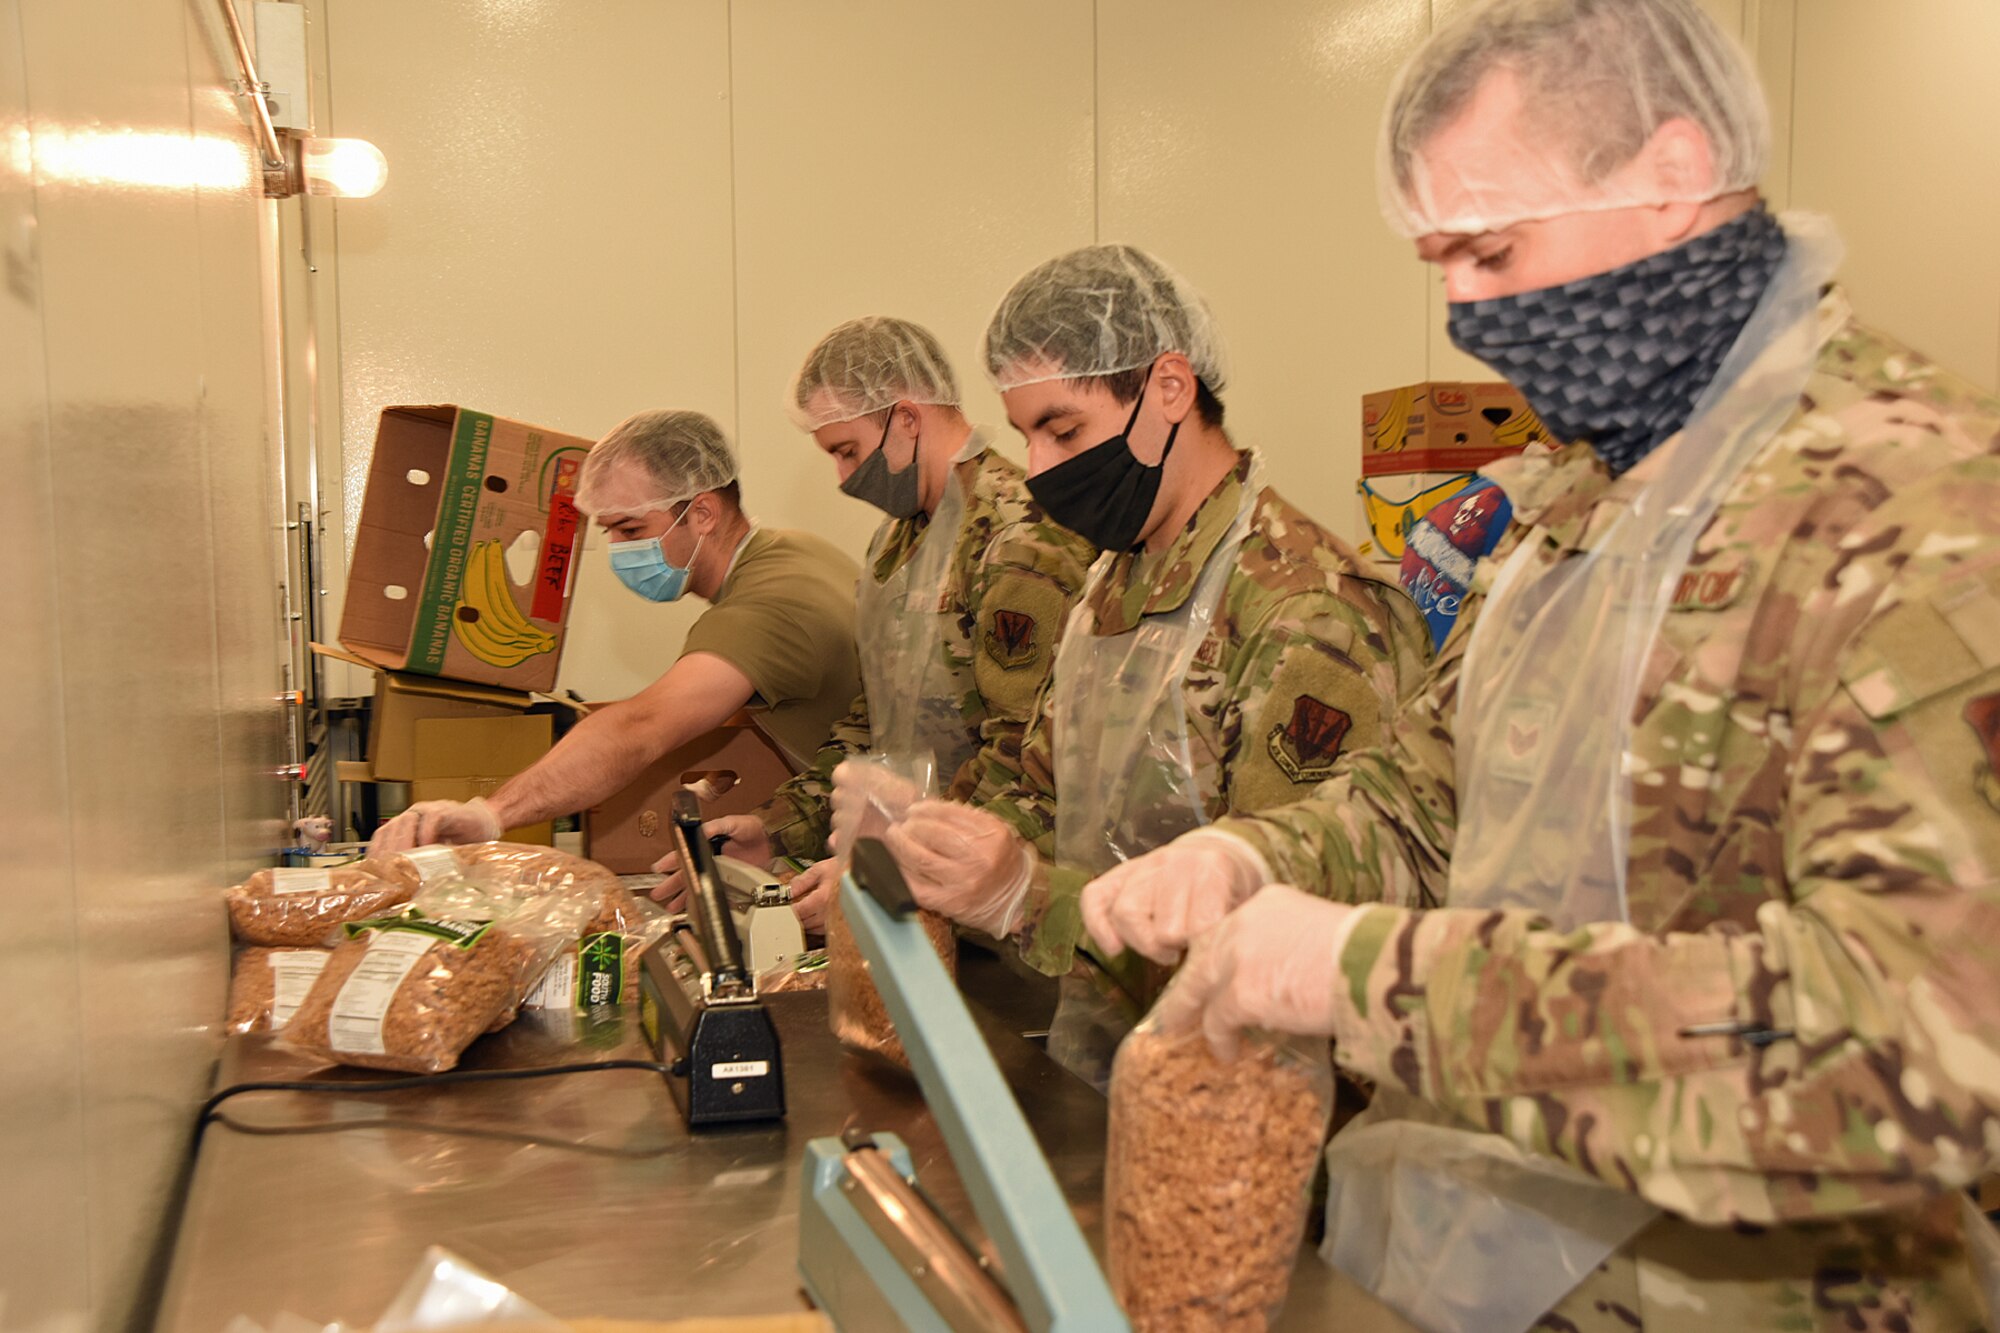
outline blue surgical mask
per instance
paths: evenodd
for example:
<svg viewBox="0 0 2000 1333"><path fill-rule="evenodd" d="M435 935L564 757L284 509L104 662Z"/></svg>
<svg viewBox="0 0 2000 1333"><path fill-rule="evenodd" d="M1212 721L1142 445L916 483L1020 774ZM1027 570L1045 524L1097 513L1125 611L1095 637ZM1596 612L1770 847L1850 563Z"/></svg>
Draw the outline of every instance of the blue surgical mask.
<svg viewBox="0 0 2000 1333"><path fill-rule="evenodd" d="M623 584L636 593L654 602L671 602L680 598L686 590L694 559L704 538L699 539L687 567L675 566L664 557L663 540L688 514L685 508L682 513L660 537L610 543L608 549L612 568Z"/></svg>

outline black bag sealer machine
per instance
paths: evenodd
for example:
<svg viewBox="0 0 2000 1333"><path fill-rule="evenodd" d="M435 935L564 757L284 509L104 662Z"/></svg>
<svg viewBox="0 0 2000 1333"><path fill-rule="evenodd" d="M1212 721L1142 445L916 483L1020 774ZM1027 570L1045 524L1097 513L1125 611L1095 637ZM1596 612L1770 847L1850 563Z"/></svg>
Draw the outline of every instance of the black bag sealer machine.
<svg viewBox="0 0 2000 1333"><path fill-rule="evenodd" d="M686 913L675 918L666 936L643 956L639 1003L642 1027L657 1059L669 1067L668 1088L690 1127L783 1118L785 1109L781 1056L777 1032L756 993L754 975L746 965L738 933L711 845L701 834L700 806L692 793L683 790L676 798L671 821L674 842L684 867L692 867Z"/></svg>

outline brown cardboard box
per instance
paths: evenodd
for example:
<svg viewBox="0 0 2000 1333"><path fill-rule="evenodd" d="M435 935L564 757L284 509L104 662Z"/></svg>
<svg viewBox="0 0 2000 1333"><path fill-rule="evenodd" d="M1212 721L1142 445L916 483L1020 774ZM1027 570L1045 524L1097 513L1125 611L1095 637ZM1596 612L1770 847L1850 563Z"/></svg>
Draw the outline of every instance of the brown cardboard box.
<svg viewBox="0 0 2000 1333"><path fill-rule="evenodd" d="M425 718L413 725L413 773L410 792L412 802L428 800L464 801L490 795L509 778L526 769L549 751L552 743L552 720L546 714L483 718ZM552 822L545 821L504 832L501 840L544 845L552 844Z"/></svg>
<svg viewBox="0 0 2000 1333"><path fill-rule="evenodd" d="M1400 566L1408 529L1432 508L1451 497L1473 480L1475 473L1468 471L1365 477L1357 483L1357 501L1362 539L1355 544L1362 554L1391 566Z"/></svg>
<svg viewBox="0 0 2000 1333"><path fill-rule="evenodd" d="M704 774L733 773L733 784L717 799L703 803L704 816L747 813L759 807L793 774L780 753L741 713L723 726L659 759L622 790L586 812L586 856L617 873L645 873L672 845L667 820L674 797L684 783Z"/></svg>
<svg viewBox="0 0 2000 1333"><path fill-rule="evenodd" d="M1528 443L1548 440L1547 430L1517 391L1503 382L1428 382L1363 395L1363 477L1418 473L1470 472L1497 458L1521 451Z"/></svg>
<svg viewBox="0 0 2000 1333"><path fill-rule="evenodd" d="M394 672L378 672L366 750L377 781L411 781L417 777L417 723L430 719L519 717L533 701L525 692Z"/></svg>
<svg viewBox="0 0 2000 1333"><path fill-rule="evenodd" d="M468 409L445 405L389 407L382 412L350 571L339 641L375 667L527 690L549 690L555 683L575 573L572 551L579 517L571 498L589 441Z"/></svg>

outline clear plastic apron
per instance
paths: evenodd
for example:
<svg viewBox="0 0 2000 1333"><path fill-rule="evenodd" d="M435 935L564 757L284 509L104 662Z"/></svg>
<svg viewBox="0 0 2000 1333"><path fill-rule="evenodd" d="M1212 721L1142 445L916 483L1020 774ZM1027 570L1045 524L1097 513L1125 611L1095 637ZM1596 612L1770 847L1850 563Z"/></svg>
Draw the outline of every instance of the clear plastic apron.
<svg viewBox="0 0 2000 1333"><path fill-rule="evenodd" d="M945 652L947 601L955 554L967 511L967 494L956 473L958 465L987 448L985 433L976 430L951 462L937 510L903 563L879 583L872 574L891 523L877 533L857 587L857 645L870 718L871 752L891 760L899 770L932 790L943 790L979 746L976 728L968 725L962 711L963 700L973 688L972 665L954 666Z"/></svg>
<svg viewBox="0 0 2000 1333"><path fill-rule="evenodd" d="M1840 244L1823 219L1787 215L1788 256L1658 472L1589 549L1539 569L1537 544L1523 543L1498 573L1472 636L1460 679L1456 726L1458 809L1447 901L1453 907L1526 909L1543 913L1559 928L1628 918L1626 884L1631 816L1628 758L1640 677L1692 547L1739 474L1791 416L1818 352L1816 305L1839 260ZM1430 1333L1520 1333L1567 1294L1605 1258L1658 1215L1653 1206L1554 1160L1525 1153L1504 1138L1446 1120L1389 1093L1330 1143L1327 1260Z"/></svg>
<svg viewBox="0 0 2000 1333"><path fill-rule="evenodd" d="M1205 823L1216 792L1201 787L1189 747L1183 681L1218 613L1262 487L1262 467L1254 455L1234 519L1202 568L1186 601L1171 612L1143 617L1133 630L1110 636L1097 635L1093 600L1117 558L1108 551L1095 562L1057 648L1051 704L1056 810L1056 859L1096 876ZM1111 1057L1131 1026L1126 1014L1075 971L1061 979L1060 996L1047 1047L1050 1058L1102 1089L1108 1081Z"/></svg>

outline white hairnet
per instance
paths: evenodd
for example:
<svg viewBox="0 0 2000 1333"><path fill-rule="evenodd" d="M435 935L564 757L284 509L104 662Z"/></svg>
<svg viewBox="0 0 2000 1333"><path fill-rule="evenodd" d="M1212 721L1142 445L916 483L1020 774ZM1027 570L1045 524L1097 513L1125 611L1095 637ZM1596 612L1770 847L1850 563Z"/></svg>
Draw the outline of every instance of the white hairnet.
<svg viewBox="0 0 2000 1333"><path fill-rule="evenodd" d="M1747 56L1692 0L1488 0L1433 36L1404 67L1391 94L1380 141L1378 187L1385 216L1394 230L1410 239L1434 233L1475 234L1563 214L1675 202L1699 202L1756 185L1768 157L1769 128L1767 106ZM1619 174L1663 123L1676 118L1688 119L1705 131L1711 155L1713 178L1676 184ZM1468 107L1487 74L1506 70L1518 81L1519 110L1479 152L1427 158L1425 148Z"/></svg>
<svg viewBox="0 0 2000 1333"><path fill-rule="evenodd" d="M1165 352L1185 355L1197 377L1213 394L1222 392L1226 377L1225 355L1212 313L1197 291L1153 256L1132 246L1107 244L1081 248L1042 264L1017 281L991 317L983 341L983 356L989 376L1000 391L1049 380L1107 376L1148 366Z"/></svg>
<svg viewBox="0 0 2000 1333"><path fill-rule="evenodd" d="M898 402L958 406L961 400L954 373L938 340L922 326L894 317L869 316L844 322L825 335L807 356L792 382L786 399L787 412L795 424L807 431L887 410Z"/></svg>
<svg viewBox="0 0 2000 1333"><path fill-rule="evenodd" d="M719 426L705 414L683 410L658 410L638 413L613 428L585 455L576 498L577 508L588 516L606 512L641 513L669 508L705 492L720 489L738 478L738 465L735 453Z"/></svg>

